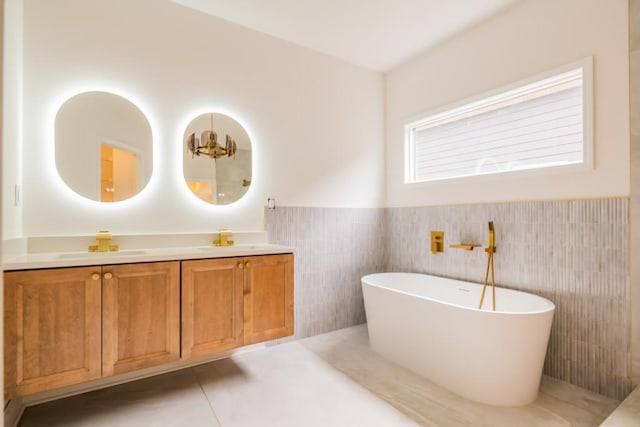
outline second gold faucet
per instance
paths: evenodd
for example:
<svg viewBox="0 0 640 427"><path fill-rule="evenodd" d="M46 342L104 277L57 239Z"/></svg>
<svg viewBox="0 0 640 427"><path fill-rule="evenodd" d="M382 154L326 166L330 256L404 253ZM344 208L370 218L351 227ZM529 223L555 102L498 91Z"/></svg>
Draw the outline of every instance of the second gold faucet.
<svg viewBox="0 0 640 427"><path fill-rule="evenodd" d="M90 252L114 252L119 250L119 245L111 244L112 234L106 230L102 230L96 233L95 239L97 240L97 244L89 245L88 250Z"/></svg>
<svg viewBox="0 0 640 427"><path fill-rule="evenodd" d="M219 238L214 240L213 243L214 246L232 246L234 245L234 241L229 239L232 237L232 233L230 230L226 229L220 229L219 232Z"/></svg>

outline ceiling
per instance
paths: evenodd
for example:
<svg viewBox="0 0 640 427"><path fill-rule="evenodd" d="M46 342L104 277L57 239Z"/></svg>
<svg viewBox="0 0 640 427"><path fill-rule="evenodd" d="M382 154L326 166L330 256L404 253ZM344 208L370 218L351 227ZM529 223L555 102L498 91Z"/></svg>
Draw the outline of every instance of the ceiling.
<svg viewBox="0 0 640 427"><path fill-rule="evenodd" d="M268 0L170 0L176 3L198 10L295 44L330 55L369 69L384 72L511 5L520 0Z"/></svg>

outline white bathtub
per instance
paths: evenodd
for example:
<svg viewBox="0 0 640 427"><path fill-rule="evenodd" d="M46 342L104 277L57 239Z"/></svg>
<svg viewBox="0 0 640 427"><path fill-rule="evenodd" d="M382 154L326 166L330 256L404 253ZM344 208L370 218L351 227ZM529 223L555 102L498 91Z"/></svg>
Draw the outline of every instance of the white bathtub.
<svg viewBox="0 0 640 427"><path fill-rule="evenodd" d="M421 274L403 273L380 273L362 277L362 285L371 346L377 353L423 376L460 396L479 402L502 406L519 406L531 403L537 398L555 305L547 299L527 293L496 287L496 313L491 310L491 288L487 287L483 309L477 309L483 285Z"/></svg>

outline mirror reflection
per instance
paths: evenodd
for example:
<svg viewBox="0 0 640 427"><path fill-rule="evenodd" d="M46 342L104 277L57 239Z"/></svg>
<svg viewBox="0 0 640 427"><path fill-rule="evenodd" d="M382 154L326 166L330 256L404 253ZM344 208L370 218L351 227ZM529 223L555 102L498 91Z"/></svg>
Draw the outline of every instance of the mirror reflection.
<svg viewBox="0 0 640 427"><path fill-rule="evenodd" d="M188 187L197 197L208 203L220 205L230 204L240 199L247 191L251 183L252 175L251 144L247 132L235 119L220 113L207 113L199 116L192 120L187 127L184 134L183 174Z"/></svg>
<svg viewBox="0 0 640 427"><path fill-rule="evenodd" d="M55 157L58 173L65 183L75 192L89 199L104 202L115 202L128 199L139 193L149 181L152 171L152 136L149 122L139 108L123 97L110 93L97 91L80 93L69 99L60 107L55 120Z"/></svg>

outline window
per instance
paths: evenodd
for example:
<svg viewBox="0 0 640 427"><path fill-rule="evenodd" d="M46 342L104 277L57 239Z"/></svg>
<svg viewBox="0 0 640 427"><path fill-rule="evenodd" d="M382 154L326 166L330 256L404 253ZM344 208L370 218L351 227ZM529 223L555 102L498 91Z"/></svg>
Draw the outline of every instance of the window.
<svg viewBox="0 0 640 427"><path fill-rule="evenodd" d="M591 57L554 73L493 95L425 117L406 125L405 132L406 155L405 182L410 183L442 180L460 177L580 164L591 166Z"/></svg>

